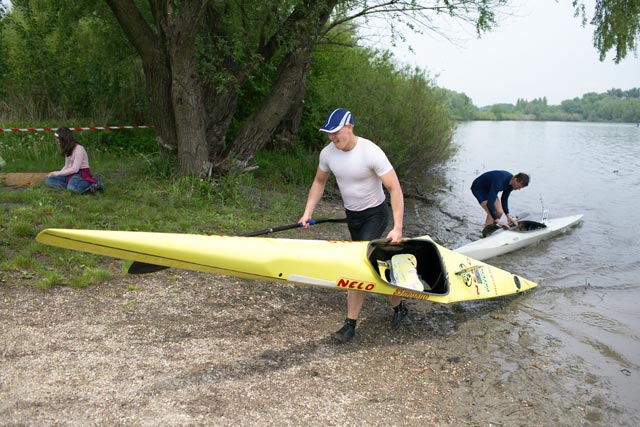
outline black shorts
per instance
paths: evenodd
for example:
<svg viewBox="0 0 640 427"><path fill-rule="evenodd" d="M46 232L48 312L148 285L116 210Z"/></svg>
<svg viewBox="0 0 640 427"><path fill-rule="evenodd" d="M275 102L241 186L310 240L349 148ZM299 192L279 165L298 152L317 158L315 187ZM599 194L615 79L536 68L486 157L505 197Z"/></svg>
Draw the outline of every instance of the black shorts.
<svg viewBox="0 0 640 427"><path fill-rule="evenodd" d="M385 202L375 207L369 208L362 211L353 211L345 209L347 220L347 224L353 241L367 241L377 239L381 237L387 227L389 218L389 210Z"/></svg>
<svg viewBox="0 0 640 427"><path fill-rule="evenodd" d="M473 187L472 185L471 189L472 193L477 200L479 204L481 204L489 199L489 195L484 189L477 187Z"/></svg>

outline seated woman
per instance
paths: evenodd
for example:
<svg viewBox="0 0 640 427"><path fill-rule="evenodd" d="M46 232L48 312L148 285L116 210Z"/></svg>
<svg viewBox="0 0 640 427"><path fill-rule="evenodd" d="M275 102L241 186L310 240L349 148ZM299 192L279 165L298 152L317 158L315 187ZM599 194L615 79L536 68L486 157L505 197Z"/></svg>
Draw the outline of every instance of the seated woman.
<svg viewBox="0 0 640 427"><path fill-rule="evenodd" d="M73 136L71 130L67 128L59 128L55 134L56 139L58 142L61 155L65 158L65 163L62 170L50 172L45 179L45 184L53 188L59 188L68 190L79 193L95 192L97 191L104 192L105 188L104 184L91 174L89 166L88 156L84 147L78 143Z"/></svg>

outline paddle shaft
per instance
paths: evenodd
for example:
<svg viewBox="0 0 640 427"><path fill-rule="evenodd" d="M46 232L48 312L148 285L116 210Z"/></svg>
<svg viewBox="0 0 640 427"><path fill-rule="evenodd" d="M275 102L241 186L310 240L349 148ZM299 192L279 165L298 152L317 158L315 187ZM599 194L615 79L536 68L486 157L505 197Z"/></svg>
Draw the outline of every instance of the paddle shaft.
<svg viewBox="0 0 640 427"><path fill-rule="evenodd" d="M128 269L128 274L145 274L159 271L170 268L170 267L136 261L134 261ZM303 227L301 223L291 224L247 233L236 235L240 237L251 237L270 234L276 232ZM323 218L325 219L311 220L307 224L313 225L323 223L341 223L346 222L346 218L333 219L329 218Z"/></svg>
<svg viewBox="0 0 640 427"><path fill-rule="evenodd" d="M251 237L269 234L276 232L303 227L301 223L292 224L281 226L273 228L269 228L262 230L241 234L237 235L244 237ZM311 220L307 223L310 225L314 225L328 222L339 223L346 222L346 218L332 219L327 218L325 219Z"/></svg>

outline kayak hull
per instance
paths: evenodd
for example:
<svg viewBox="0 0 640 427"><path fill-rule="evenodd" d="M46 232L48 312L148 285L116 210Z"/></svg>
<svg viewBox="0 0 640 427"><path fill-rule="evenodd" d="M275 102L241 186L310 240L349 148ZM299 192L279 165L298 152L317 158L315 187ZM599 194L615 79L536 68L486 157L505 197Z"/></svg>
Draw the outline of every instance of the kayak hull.
<svg viewBox="0 0 640 427"><path fill-rule="evenodd" d="M581 222L583 215L574 215L565 217L546 220L544 224L531 221L520 221L525 227L520 230L516 229L512 230L499 229L489 236L484 238L454 249L455 252L480 260L486 260L498 256L506 254L541 241L551 238L566 231ZM526 227L528 225L536 225L538 226Z"/></svg>
<svg viewBox="0 0 640 427"><path fill-rule="evenodd" d="M134 261L171 267L266 281L278 281L343 290L352 290L448 303L490 298L519 293L537 286L535 282L442 247L427 236L407 240L398 245L392 245L383 240L363 242L289 239L143 232L58 229L45 229L35 238L38 242L54 246ZM393 284L388 269L390 258L399 253L410 253L416 256L418 274L429 284L428 291L418 291Z"/></svg>

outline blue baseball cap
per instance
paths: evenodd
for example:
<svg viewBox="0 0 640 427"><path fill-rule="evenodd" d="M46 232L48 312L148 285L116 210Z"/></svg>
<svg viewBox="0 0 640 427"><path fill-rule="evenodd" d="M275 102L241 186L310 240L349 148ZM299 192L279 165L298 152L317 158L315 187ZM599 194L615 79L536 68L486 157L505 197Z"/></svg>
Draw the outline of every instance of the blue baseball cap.
<svg viewBox="0 0 640 427"><path fill-rule="evenodd" d="M354 125L353 117L350 111L342 108L338 108L331 112L327 118L326 122L319 130L323 132L332 133L338 132L342 127L348 124Z"/></svg>

